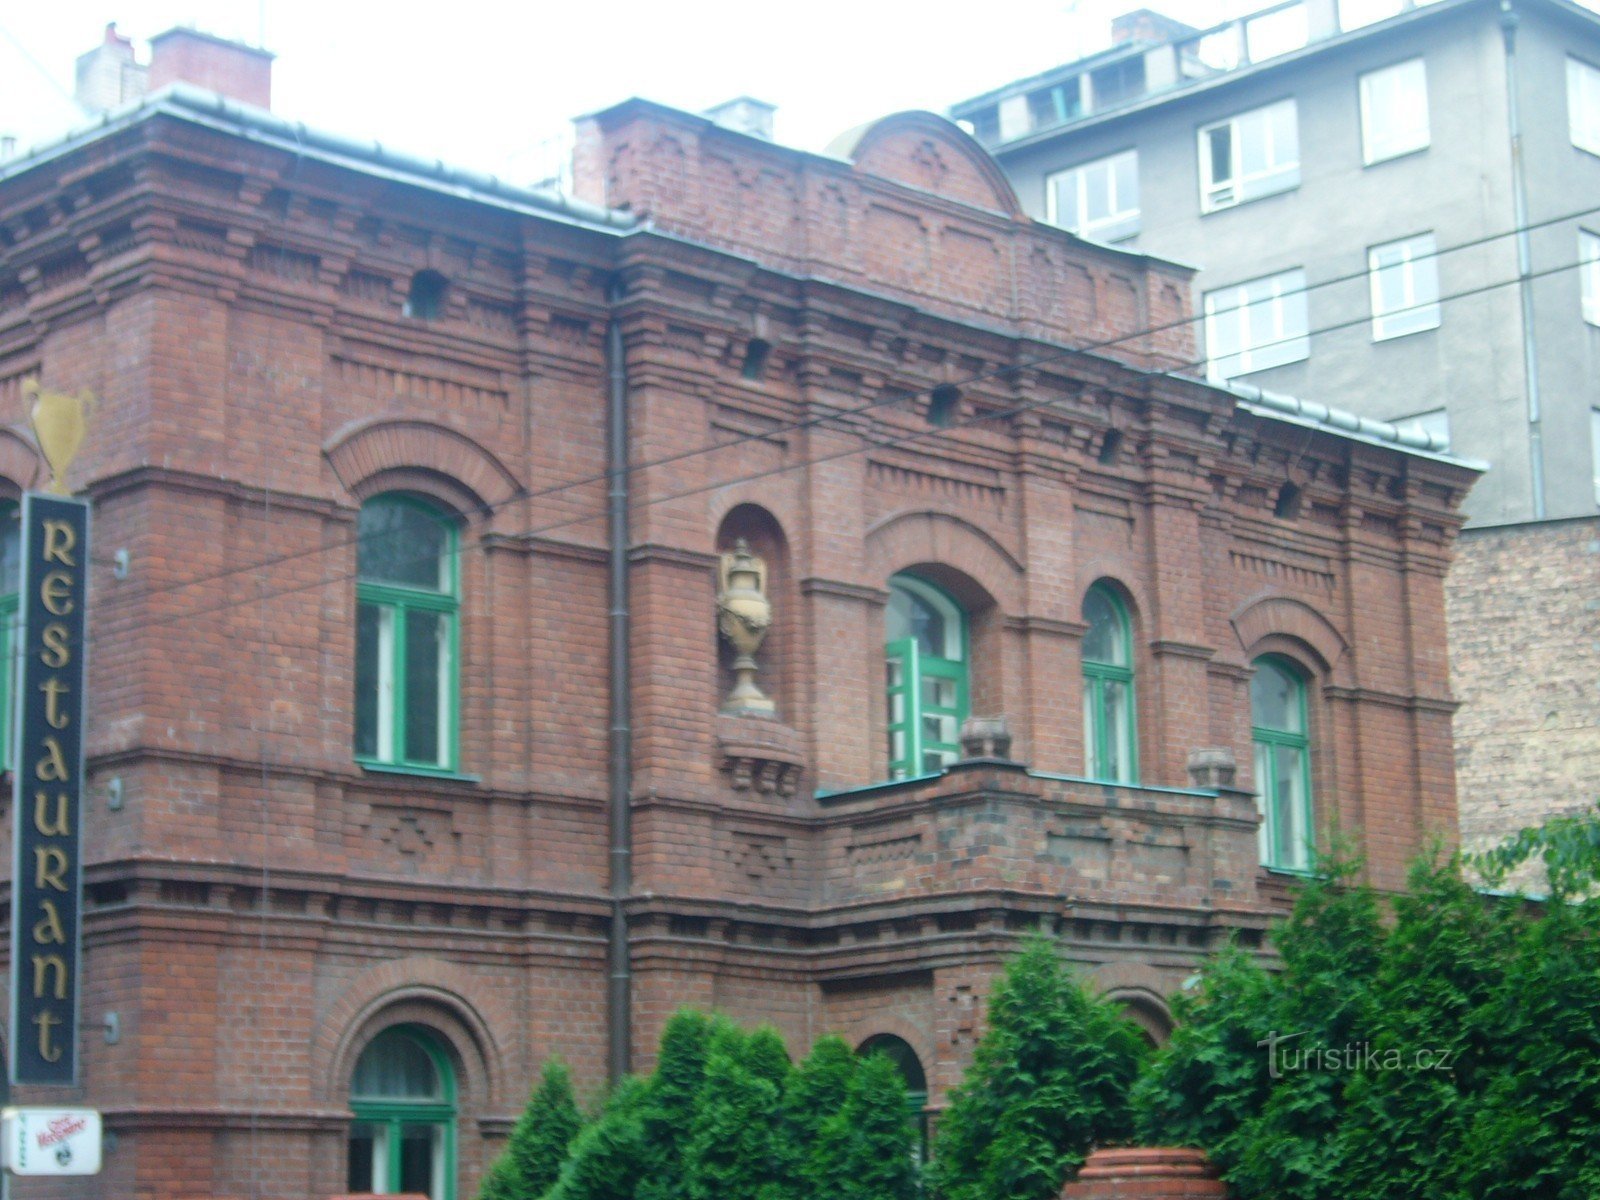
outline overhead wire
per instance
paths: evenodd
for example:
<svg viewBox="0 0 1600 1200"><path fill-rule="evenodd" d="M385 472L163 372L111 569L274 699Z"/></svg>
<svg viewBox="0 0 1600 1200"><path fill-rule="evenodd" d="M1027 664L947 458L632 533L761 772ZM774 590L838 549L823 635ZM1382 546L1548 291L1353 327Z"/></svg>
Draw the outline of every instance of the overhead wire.
<svg viewBox="0 0 1600 1200"><path fill-rule="evenodd" d="M1030 401L1005 409L979 411L945 426L912 430L885 440L858 439L859 444L828 454L782 464L737 477L713 481L648 499L641 504L645 507L672 502L847 458L864 452L912 444L949 435L954 432L1054 406L1059 402L1054 397ZM248 596L160 617L130 617L128 621L143 630L199 618L270 599L355 580L358 572L345 571L252 597ZM561 518L515 534L486 533L468 544L459 542L449 553L459 555L485 548L491 541L514 541L532 539L554 531L596 520L594 512ZM1469 298L1521 283L1524 278L1536 279L1575 269L1581 260L1574 259L1526 276L1516 275L1439 296L1440 305ZM1207 360L1202 358L1161 369L1146 369L1125 363L1119 365L1145 379L1174 378L1200 386L1209 386L1206 381L1176 374L1180 368L1203 365ZM1304 334L1262 345L1274 345L1369 324L1370 314L1310 329ZM91 645L95 637L116 635L121 629L114 627L88 634ZM1013 366L1007 372L1028 368ZM1329 429L1330 434L1338 436L1339 430Z"/></svg>
<svg viewBox="0 0 1600 1200"><path fill-rule="evenodd" d="M627 473L634 475L755 442L768 442L783 435L838 423L875 410L903 405L929 394L932 389L887 389L877 398L853 407L839 408L675 452L628 466ZM968 387L1131 343L1192 325L1203 324L1207 314L1200 311L1176 320L1142 328L1078 346L1063 346L1031 358L999 364L938 386ZM125 602L200 587L232 577L358 545L363 535L356 534L187 579L139 588L121 597ZM511 504L538 501L570 491L604 484L610 475L602 470L532 490L520 489L500 501L480 505L477 513L486 517ZM1600 211L1600 204L1518 227L1491 233L1435 250L1433 260L1549 226L1582 219ZM1278 294L1279 299L1302 295L1370 277L1369 267L1313 282ZM1200 358L1181 365L1202 367L1209 359ZM1139 370L1131 365L1114 359L1118 367ZM1345 326L1307 332L1307 337ZM1561 266L1557 271L1571 269L1576 263Z"/></svg>

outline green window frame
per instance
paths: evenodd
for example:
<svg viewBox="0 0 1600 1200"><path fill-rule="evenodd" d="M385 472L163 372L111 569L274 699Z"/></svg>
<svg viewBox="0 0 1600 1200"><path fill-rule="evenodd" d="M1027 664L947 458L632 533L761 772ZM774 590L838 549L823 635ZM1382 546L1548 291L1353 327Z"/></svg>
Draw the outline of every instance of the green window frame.
<svg viewBox="0 0 1600 1200"><path fill-rule="evenodd" d="M355 760L364 766L451 775L457 768L459 683L458 660L459 593L458 534L456 523L438 507L407 495L385 494L362 505L357 540L358 569L355 686Z"/></svg>
<svg viewBox="0 0 1600 1200"><path fill-rule="evenodd" d="M433 1200L456 1200L456 1084L451 1064L435 1037L420 1026L398 1025L382 1031L365 1047L352 1075L350 1105L353 1118L348 1137L347 1190L352 1193L421 1193Z"/></svg>
<svg viewBox="0 0 1600 1200"><path fill-rule="evenodd" d="M1251 683L1252 735L1258 807L1263 819L1258 833L1261 862L1272 869L1309 873L1313 864L1315 829L1313 819L1306 675L1293 661L1273 654L1254 659Z"/></svg>
<svg viewBox="0 0 1600 1200"><path fill-rule="evenodd" d="M889 773L893 780L937 773L960 757L960 726L968 715L969 687L967 659L968 631L966 614L955 600L937 586L904 573L891 579L885 651Z"/></svg>
<svg viewBox="0 0 1600 1200"><path fill-rule="evenodd" d="M4 664L0 684L0 770L8 771L14 768L17 709L16 701L20 666L20 601L21 545L20 506L12 501L0 502L0 663Z"/></svg>
<svg viewBox="0 0 1600 1200"><path fill-rule="evenodd" d="M1100 782L1135 784L1139 779L1131 623L1124 603L1112 588L1097 583L1086 593L1082 615L1087 627L1082 644L1084 740L1086 776Z"/></svg>

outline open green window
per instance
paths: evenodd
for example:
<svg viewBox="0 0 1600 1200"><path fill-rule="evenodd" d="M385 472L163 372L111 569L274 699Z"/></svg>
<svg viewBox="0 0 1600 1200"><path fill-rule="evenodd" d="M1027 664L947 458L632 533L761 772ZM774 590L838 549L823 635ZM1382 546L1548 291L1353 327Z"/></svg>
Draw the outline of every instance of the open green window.
<svg viewBox="0 0 1600 1200"><path fill-rule="evenodd" d="M1305 871L1311 868L1314 840L1305 677L1295 665L1275 655L1256 658L1250 687L1255 781L1262 820L1259 835L1262 864L1285 870Z"/></svg>
<svg viewBox="0 0 1600 1200"><path fill-rule="evenodd" d="M383 495L364 503L359 517L355 705L355 758L363 764L436 772L454 771L457 761L457 676L458 600L456 526L441 510L405 495Z"/></svg>
<svg viewBox="0 0 1600 1200"><path fill-rule="evenodd" d="M1131 624L1121 599L1107 586L1096 583L1086 595L1082 613L1087 627L1082 648L1084 735L1087 777L1100 781L1118 783L1136 783L1138 779Z"/></svg>
<svg viewBox="0 0 1600 1200"><path fill-rule="evenodd" d="M383 1031L367 1046L358 1061L351 1082L350 1105L353 1115L348 1141L347 1189L353 1193L404 1193L426 1195L432 1200L455 1200L455 1080L448 1060L433 1036L420 1027L402 1025Z"/></svg>
<svg viewBox="0 0 1600 1200"><path fill-rule="evenodd" d="M901 574L890 580L885 656L890 777L897 779L938 772L959 757L959 732L968 710L967 624L965 614L953 599L940 589L916 577Z"/></svg>

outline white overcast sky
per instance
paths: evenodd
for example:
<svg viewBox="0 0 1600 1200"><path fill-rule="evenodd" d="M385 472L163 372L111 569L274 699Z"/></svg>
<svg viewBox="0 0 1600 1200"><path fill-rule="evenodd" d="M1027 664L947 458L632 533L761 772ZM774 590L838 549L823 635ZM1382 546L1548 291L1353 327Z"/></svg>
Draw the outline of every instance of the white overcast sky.
<svg viewBox="0 0 1600 1200"><path fill-rule="evenodd" d="M1112 15L1141 6L1139 0L992 0L897 3L874 0L816 0L778 5L760 0L618 0L585 4L493 0L376 4L352 0L114 0L103 5L69 0L55 5L0 3L0 132L15 131L24 145L71 122L68 100L76 57L102 40L105 23L113 19L144 56L147 38L180 24L260 45L274 52L274 109L314 127L529 182L572 117L637 94L694 112L745 93L778 105L777 141L819 151L837 134L874 117L909 108L945 109L950 103L1105 46ZM1202 26L1263 6L1266 0L1146 0L1149 6Z"/></svg>

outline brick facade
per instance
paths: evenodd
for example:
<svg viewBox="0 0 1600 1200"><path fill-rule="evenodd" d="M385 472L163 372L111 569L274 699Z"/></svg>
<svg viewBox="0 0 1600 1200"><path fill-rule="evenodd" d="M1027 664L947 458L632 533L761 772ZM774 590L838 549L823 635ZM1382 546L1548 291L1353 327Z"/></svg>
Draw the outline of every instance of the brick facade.
<svg viewBox="0 0 1600 1200"><path fill-rule="evenodd" d="M924 1062L936 1104L971 1054L991 973L1027 927L1056 928L1081 965L1159 1031L1165 996L1223 939L1258 944L1284 893L1259 867L1249 793L1191 787L1190 751L1227 748L1250 786L1250 662L1275 651L1308 673L1316 819L1364 837L1375 880L1392 886L1428 831L1455 832L1442 584L1470 470L1369 437L1275 417L1165 369L1193 357L1183 268L1097 246L1027 221L988 158L953 127L917 114L880 122L838 159L802 155L637 101L590 118L579 132L579 188L613 215L320 145L230 110L199 119L166 99L78 144L0 177L0 410L17 419L24 377L102 397L78 479L96 507L83 1089L118 1137L103 1174L75 1196L322 1196L343 1190L351 1072L364 1045L397 1023L432 1029L457 1080L457 1196L469 1196L546 1056L561 1053L591 1096L606 1070L607 762L606 330L621 332L630 430L634 884L628 898L636 1066L646 1067L661 1023L683 1003L774 1023L797 1054L822 1032L904 1037ZM401 490L455 513L460 542L460 779L364 771L353 763L355 521L363 500ZM970 618L973 712L1007 716L1015 761L973 760L934 778L888 783L882 648L889 577L909 568L944 587ZM1103 580L1132 614L1141 787L1083 780L1082 597ZM759 657L775 720L719 714L730 675L715 629L716 557L742 535L768 560L776 629ZM0 478L13 494L40 474L20 423L0 433ZM427 269L449 282L437 318L402 316L410 280ZM930 430L929 395L957 388L958 428Z"/></svg>
<svg viewBox="0 0 1600 1200"><path fill-rule="evenodd" d="M1457 557L1446 579L1453 687L1461 705L1455 721L1462 844L1478 851L1547 817L1589 810L1600 797L1600 731L1595 727L1596 683L1600 668L1600 518L1469 529L1462 534Z"/></svg>

